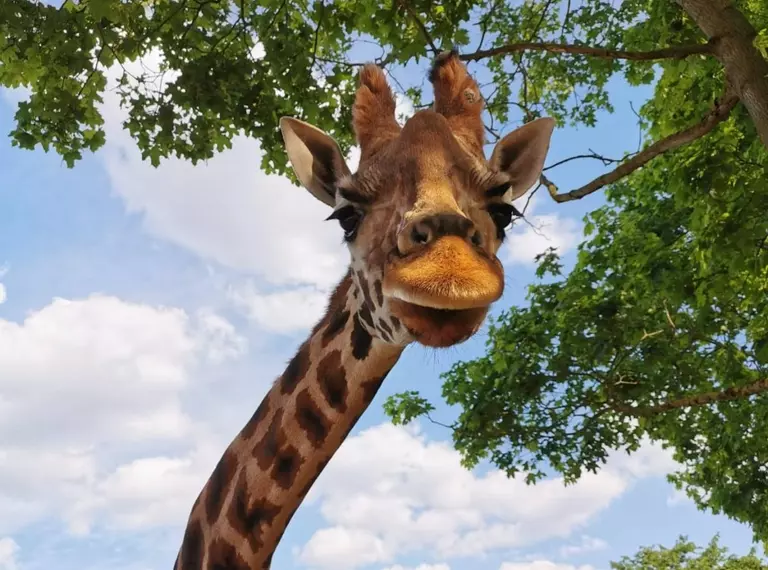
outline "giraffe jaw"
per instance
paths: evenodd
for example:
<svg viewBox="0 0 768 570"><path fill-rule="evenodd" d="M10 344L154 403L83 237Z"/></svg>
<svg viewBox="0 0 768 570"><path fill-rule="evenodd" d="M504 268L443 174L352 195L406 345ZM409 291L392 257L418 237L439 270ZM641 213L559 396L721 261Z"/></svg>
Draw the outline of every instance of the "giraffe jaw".
<svg viewBox="0 0 768 570"><path fill-rule="evenodd" d="M389 306L392 313L396 316L418 343L435 348L443 348L455 345L467 340L477 332L483 322L488 311L488 307L481 307L455 310L426 307L398 299L393 297L389 299Z"/></svg>
<svg viewBox="0 0 768 570"><path fill-rule="evenodd" d="M447 347L468 339L478 330L484 320L490 305L501 297L504 288L503 269L497 258L490 257L457 236L448 235L439 239L423 250L414 255L393 260L385 272L383 283L383 294L388 299L390 310L405 326L419 343L433 347Z"/></svg>

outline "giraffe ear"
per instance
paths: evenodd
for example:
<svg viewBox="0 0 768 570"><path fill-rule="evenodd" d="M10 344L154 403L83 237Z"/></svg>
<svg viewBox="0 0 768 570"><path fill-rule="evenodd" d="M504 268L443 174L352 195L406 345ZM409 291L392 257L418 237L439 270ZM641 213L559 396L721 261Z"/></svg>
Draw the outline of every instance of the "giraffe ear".
<svg viewBox="0 0 768 570"><path fill-rule="evenodd" d="M296 176L305 188L317 198L332 208L335 204L335 189L339 179L350 174L349 170L338 145L334 139L319 129L300 120L288 117L282 117L279 122L288 156Z"/></svg>
<svg viewBox="0 0 768 570"><path fill-rule="evenodd" d="M525 193L539 179L550 144L551 136L556 122L550 118L540 118L526 124L505 136L495 146L490 161L490 166L497 171L504 172L509 175L513 191L512 199L516 199Z"/></svg>

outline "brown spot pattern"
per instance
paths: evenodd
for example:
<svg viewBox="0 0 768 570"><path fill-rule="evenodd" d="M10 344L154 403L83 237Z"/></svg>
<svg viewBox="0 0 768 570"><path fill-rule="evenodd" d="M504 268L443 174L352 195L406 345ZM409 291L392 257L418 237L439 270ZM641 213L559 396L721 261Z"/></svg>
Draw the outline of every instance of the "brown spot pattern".
<svg viewBox="0 0 768 570"><path fill-rule="evenodd" d="M263 498L252 501L248 494L248 482L246 469L242 469L239 476L227 517L229 523L233 530L248 540L254 553L258 551L263 545L261 528L262 524L270 525L280 509Z"/></svg>
<svg viewBox="0 0 768 570"><path fill-rule="evenodd" d="M204 535L199 520L192 520L186 528L181 548L177 557L177 563L174 567L178 570L200 570L201 568Z"/></svg>
<svg viewBox="0 0 768 570"><path fill-rule="evenodd" d="M379 328L384 332L385 332L390 338L392 334L392 330L391 328L383 318L379 320Z"/></svg>
<svg viewBox="0 0 768 570"><path fill-rule="evenodd" d="M354 358L358 360L364 360L369 354L372 342L372 336L365 328L360 321L360 317L356 314L354 318L354 326L351 334L352 352Z"/></svg>
<svg viewBox="0 0 768 570"><path fill-rule="evenodd" d="M375 377L361 384L361 387L363 395L363 400L368 406L372 401L377 393L386 375L379 377Z"/></svg>
<svg viewBox="0 0 768 570"><path fill-rule="evenodd" d="M346 400L348 395L348 388L346 375L341 362L341 353L338 349L330 353L323 358L318 365L317 372L318 383L328 405L336 411L343 414L347 408Z"/></svg>
<svg viewBox="0 0 768 570"><path fill-rule="evenodd" d="M342 311L338 311L330 318L327 326L322 336L322 347L324 347L337 336L344 328L350 316L350 311L346 309Z"/></svg>
<svg viewBox="0 0 768 570"><path fill-rule="evenodd" d="M299 382L307 373L309 366L309 344L307 340L302 345L298 351L289 363L280 380L281 392L284 395L292 394Z"/></svg>
<svg viewBox="0 0 768 570"><path fill-rule="evenodd" d="M371 295L371 288L370 284L366 279L362 271L358 271L357 274L359 285L362 290L364 296L365 302L365 307L370 311L375 308L375 304Z"/></svg>
<svg viewBox="0 0 768 570"><path fill-rule="evenodd" d="M221 538L217 538L210 546L209 551L208 570L251 570L249 565L240 555L235 547Z"/></svg>
<svg viewBox="0 0 768 570"><path fill-rule="evenodd" d="M238 465L236 455L231 449L227 449L217 464L208 482L206 493L206 513L209 523L213 524L218 517L224 501L225 496L236 473Z"/></svg>
<svg viewBox="0 0 768 570"><path fill-rule="evenodd" d="M261 402L256 410L250 419L241 431L241 437L247 441L253 437L258 427L269 412L270 404L270 399L268 394Z"/></svg>
<svg viewBox="0 0 768 570"><path fill-rule="evenodd" d="M282 449L280 449L274 462L270 476L275 483L283 489L289 489L293 484L299 469L304 461L295 447L291 445L288 445Z"/></svg>
<svg viewBox="0 0 768 570"><path fill-rule="evenodd" d="M296 400L296 419L298 424L305 433L313 447L318 448L323 444L331 427L330 422L324 415L316 403L311 396L307 388L297 395Z"/></svg>
<svg viewBox="0 0 768 570"><path fill-rule="evenodd" d="M312 476L308 482L300 492L298 496L301 498L305 497L312 487L319 476L325 468L331 458L327 458L319 462L315 472Z"/></svg>
<svg viewBox="0 0 768 570"><path fill-rule="evenodd" d="M259 467L264 471L268 470L273 463L281 446L284 445L286 438L282 431L281 422L282 424L283 410L278 408L275 413L266 434L256 445L253 450L253 455L256 459Z"/></svg>
<svg viewBox="0 0 768 570"><path fill-rule="evenodd" d="M201 490L194 502L191 509L190 513L194 513L198 507L202 499L203 494L202 490Z"/></svg>
<svg viewBox="0 0 768 570"><path fill-rule="evenodd" d="M374 328L374 323L372 315L368 305L363 305L360 309L358 313L364 322L370 326L368 327Z"/></svg>
<svg viewBox="0 0 768 570"><path fill-rule="evenodd" d="M349 435L363 414L366 410L365 406L353 417L351 418L351 422L342 436L341 441L343 443Z"/></svg>
<svg viewBox="0 0 768 570"><path fill-rule="evenodd" d="M378 279L374 281L374 288L377 302L378 306L382 306L384 302L383 292L381 280Z"/></svg>

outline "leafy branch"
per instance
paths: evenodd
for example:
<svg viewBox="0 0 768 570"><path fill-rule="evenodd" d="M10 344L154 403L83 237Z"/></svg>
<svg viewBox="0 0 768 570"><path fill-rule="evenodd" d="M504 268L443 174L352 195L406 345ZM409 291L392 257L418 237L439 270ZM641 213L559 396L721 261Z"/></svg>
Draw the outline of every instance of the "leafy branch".
<svg viewBox="0 0 768 570"><path fill-rule="evenodd" d="M406 0L399 0L398 3L407 11L409 15L414 21L420 30L433 53L436 54L440 51L431 35L426 27L426 26L419 16Z"/></svg>
<svg viewBox="0 0 768 570"><path fill-rule="evenodd" d="M598 177L581 187L561 194L556 185L543 174L540 179L542 184L548 189L550 195L556 202L561 203L580 199L594 192L607 185L615 182L630 174L658 156L687 144L707 134L728 117L731 111L739 101L738 97L728 90L725 96L719 101L714 106L702 121L693 126L664 138L654 143L611 171Z"/></svg>
<svg viewBox="0 0 768 570"><path fill-rule="evenodd" d="M638 417L658 414L673 410L708 405L712 403L741 399L768 391L768 377L744 386L730 387L721 391L714 391L686 396L681 398L663 403L655 406L641 407L612 403L611 408L618 412Z"/></svg>
<svg viewBox="0 0 768 570"><path fill-rule="evenodd" d="M467 61L476 61L487 58L529 51L543 51L553 53L576 55L583 55L606 59L617 59L637 61L651 61L665 59L681 59L696 55L713 55L713 44L711 43L677 46L647 51L626 51L576 44L561 44L549 42L517 42L488 49L460 55L460 59Z"/></svg>

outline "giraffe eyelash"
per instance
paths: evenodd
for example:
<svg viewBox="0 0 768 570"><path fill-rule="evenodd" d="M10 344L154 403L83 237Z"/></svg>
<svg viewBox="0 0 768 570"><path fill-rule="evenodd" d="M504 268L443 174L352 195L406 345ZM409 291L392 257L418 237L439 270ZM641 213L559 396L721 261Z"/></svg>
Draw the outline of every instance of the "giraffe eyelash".
<svg viewBox="0 0 768 570"><path fill-rule="evenodd" d="M502 197L511 188L512 184L509 180L499 185L494 186L485 192L486 197L491 198L495 198Z"/></svg>

